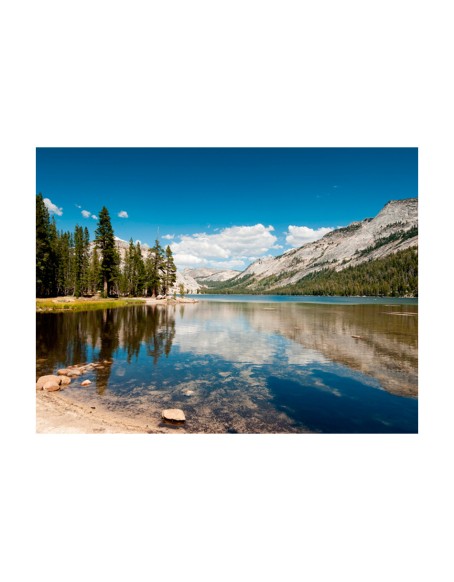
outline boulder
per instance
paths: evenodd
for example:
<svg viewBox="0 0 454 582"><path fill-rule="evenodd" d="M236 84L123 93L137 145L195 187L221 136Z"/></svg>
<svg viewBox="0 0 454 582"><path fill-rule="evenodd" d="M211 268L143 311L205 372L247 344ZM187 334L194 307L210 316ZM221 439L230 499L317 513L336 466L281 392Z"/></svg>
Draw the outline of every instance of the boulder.
<svg viewBox="0 0 454 582"><path fill-rule="evenodd" d="M43 389L46 391L51 392L60 390L61 388L59 381L51 380L49 380L44 384Z"/></svg>
<svg viewBox="0 0 454 582"><path fill-rule="evenodd" d="M80 376L83 373L79 370L73 369L69 370L68 369L67 376L70 377Z"/></svg>
<svg viewBox="0 0 454 582"><path fill-rule="evenodd" d="M46 375L39 378L38 379L36 385L36 389L38 390L42 390L45 384L50 381L53 381L59 384L61 379L59 376L53 375Z"/></svg>
<svg viewBox="0 0 454 582"><path fill-rule="evenodd" d="M60 385L63 386L69 385L71 383L71 379L69 377L65 376L61 376L60 379Z"/></svg>
<svg viewBox="0 0 454 582"><path fill-rule="evenodd" d="M58 375L65 375L66 377L67 373L68 375L69 369L59 369L57 372Z"/></svg>
<svg viewBox="0 0 454 582"><path fill-rule="evenodd" d="M183 393L187 396L190 396L194 394L194 391L192 390L187 390Z"/></svg>
<svg viewBox="0 0 454 582"><path fill-rule="evenodd" d="M180 409L167 409L162 411L162 419L166 421L179 423L181 422L185 422L185 417L184 412Z"/></svg>
<svg viewBox="0 0 454 582"><path fill-rule="evenodd" d="M81 385L82 386L87 386L91 384L91 381L90 380L86 380L82 382Z"/></svg>

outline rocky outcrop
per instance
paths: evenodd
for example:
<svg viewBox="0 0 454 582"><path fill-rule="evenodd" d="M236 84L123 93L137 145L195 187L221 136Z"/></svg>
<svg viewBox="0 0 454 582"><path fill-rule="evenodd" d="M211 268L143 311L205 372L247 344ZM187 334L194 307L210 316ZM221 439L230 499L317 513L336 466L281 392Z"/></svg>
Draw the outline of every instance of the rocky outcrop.
<svg viewBox="0 0 454 582"><path fill-rule="evenodd" d="M237 282L252 293L260 282L269 290L292 284L309 274L326 268L338 271L350 266L355 266L370 260L379 259L396 252L418 246L418 202L416 198L388 202L375 218L368 218L334 230L318 240L290 250L279 256L259 259L250 265L239 275L232 279L230 283ZM235 290L229 285L231 291Z"/></svg>
<svg viewBox="0 0 454 582"><path fill-rule="evenodd" d="M200 284L203 285L208 282L220 282L229 280L241 273L241 271L233 270L225 270L215 269L202 268L198 269L186 269L183 271L183 275L192 277L194 279Z"/></svg>

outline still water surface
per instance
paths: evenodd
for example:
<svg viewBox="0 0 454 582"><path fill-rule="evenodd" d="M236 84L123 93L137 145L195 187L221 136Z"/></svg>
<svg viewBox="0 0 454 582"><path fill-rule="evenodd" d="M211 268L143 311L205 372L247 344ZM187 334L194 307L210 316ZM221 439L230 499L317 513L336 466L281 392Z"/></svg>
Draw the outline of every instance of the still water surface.
<svg viewBox="0 0 454 582"><path fill-rule="evenodd" d="M205 298L197 303L172 306L138 306L91 312L37 314L37 375L51 373L67 365L107 360L114 363L88 373L72 383L64 392L67 397L109 409L128 417L159 418L162 408L183 408L187 419L185 431L200 433L287 433L310 432L343 433L413 433L418 431L417 374L417 304L415 300L361 300L355 304L339 301L311 303L265 297L262 301L245 297ZM88 378L93 382L88 388L80 387L80 381Z"/></svg>

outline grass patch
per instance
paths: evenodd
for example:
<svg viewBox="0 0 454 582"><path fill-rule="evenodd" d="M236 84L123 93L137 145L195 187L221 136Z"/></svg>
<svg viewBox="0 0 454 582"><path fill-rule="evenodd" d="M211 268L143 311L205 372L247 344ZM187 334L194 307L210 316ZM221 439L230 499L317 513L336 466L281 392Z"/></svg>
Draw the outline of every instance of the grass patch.
<svg viewBox="0 0 454 582"><path fill-rule="evenodd" d="M125 298L121 299L76 299L72 300L58 299L36 299L36 312L51 312L74 311L87 311L101 309L124 307L126 306L143 304L146 301L143 299L133 299Z"/></svg>

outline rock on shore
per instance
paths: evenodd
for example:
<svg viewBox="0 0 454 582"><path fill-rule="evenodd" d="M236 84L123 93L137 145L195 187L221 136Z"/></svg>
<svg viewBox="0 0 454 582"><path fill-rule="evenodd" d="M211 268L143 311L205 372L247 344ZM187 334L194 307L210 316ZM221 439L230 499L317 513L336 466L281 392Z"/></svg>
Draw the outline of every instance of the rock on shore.
<svg viewBox="0 0 454 582"><path fill-rule="evenodd" d="M162 419L167 421L174 422L185 422L185 417L184 412L180 409L167 409L162 411Z"/></svg>

